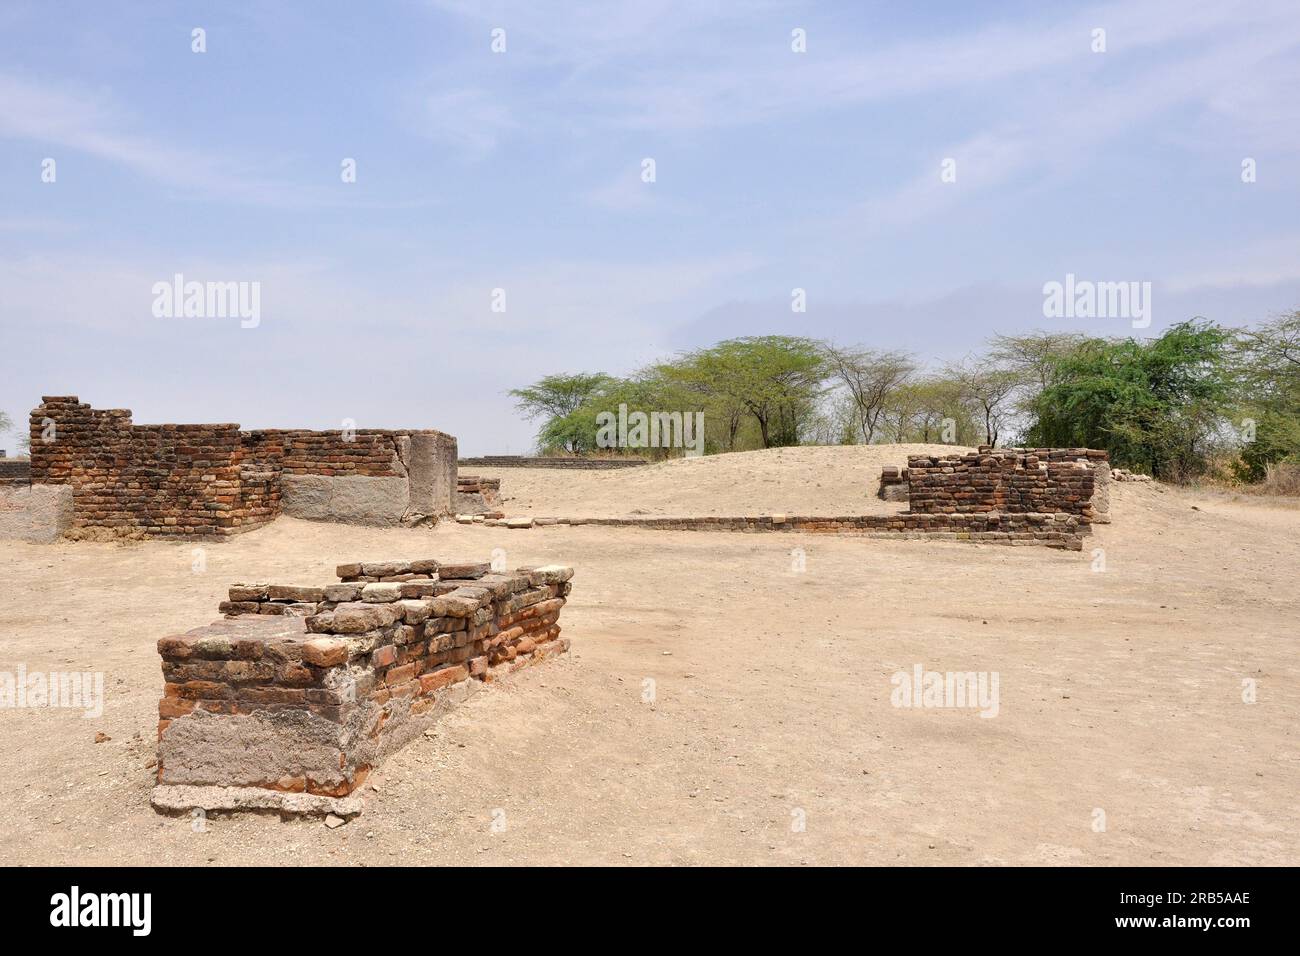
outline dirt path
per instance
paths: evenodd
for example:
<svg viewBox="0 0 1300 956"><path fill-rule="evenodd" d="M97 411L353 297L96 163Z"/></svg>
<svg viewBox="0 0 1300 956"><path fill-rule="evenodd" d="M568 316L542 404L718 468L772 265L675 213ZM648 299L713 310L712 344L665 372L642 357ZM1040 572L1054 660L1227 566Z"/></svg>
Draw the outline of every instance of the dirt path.
<svg viewBox="0 0 1300 956"><path fill-rule="evenodd" d="M1112 525L1100 529L1083 554L938 542L552 527L521 532L446 523L433 531L386 531L285 521L206 549L206 571L193 572L193 545L0 544L0 669L104 671L108 701L102 719L88 720L71 711L3 710L0 851L12 863L174 864L597 863L1295 864L1300 861L1299 600L1300 511L1118 485ZM188 820L157 816L148 805L155 709L162 682L153 642L162 635L208 622L227 584L244 578L319 584L344 559L485 555L506 547L511 565L564 561L579 569L562 621L574 652L480 695L382 767L365 813L344 828L255 816L213 819L198 833ZM891 674L919 663L927 669L998 672L998 716L987 720L971 709L902 709L891 706ZM806 572L792 574L790 550L806 550ZM1241 701L1245 678L1257 680L1258 702ZM1093 547L1104 548L1105 572L1092 572Z"/></svg>

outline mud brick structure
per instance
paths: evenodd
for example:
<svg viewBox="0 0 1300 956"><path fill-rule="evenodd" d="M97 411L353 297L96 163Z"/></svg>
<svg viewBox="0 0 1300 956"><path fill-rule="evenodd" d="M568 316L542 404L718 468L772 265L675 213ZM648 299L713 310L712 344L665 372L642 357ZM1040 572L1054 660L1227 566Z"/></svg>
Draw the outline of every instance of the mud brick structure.
<svg viewBox="0 0 1300 956"><path fill-rule="evenodd" d="M318 586L235 584L220 607L225 619L158 642L166 688L159 705L157 784L153 804L164 811L256 809L350 815L362 810L358 789L384 757L421 733L444 712L503 675L568 650L569 640L560 636L559 614L571 589L572 567L548 566L493 573L487 563L422 560L348 563L337 568L341 582Z"/></svg>
<svg viewBox="0 0 1300 956"><path fill-rule="evenodd" d="M1094 515L1093 500L1097 471L1110 472L1106 452L1083 449L993 449L984 445L974 453L946 456L909 456L907 472L909 510L916 514L1048 513L1077 515L1091 521Z"/></svg>
<svg viewBox="0 0 1300 956"><path fill-rule="evenodd" d="M457 480L456 515L499 513L501 479L467 475L458 475Z"/></svg>
<svg viewBox="0 0 1300 956"><path fill-rule="evenodd" d="M241 430L237 424L177 425L135 425L128 409L98 410L69 397L46 397L30 416L32 488L65 488L71 511L66 523L74 537L96 528L127 536L171 535L193 537L230 535L261 526L282 514L311 519L383 525L410 524L453 512L457 446L454 437L432 430L390 431Z"/></svg>

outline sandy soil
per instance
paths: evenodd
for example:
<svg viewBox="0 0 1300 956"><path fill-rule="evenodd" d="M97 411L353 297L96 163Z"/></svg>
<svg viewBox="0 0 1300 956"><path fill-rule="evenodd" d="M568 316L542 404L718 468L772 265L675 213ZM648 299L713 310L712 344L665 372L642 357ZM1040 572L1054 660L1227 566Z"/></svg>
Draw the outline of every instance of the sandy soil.
<svg viewBox="0 0 1300 956"><path fill-rule="evenodd" d="M1113 485L1113 524L1100 528L1083 553L921 541L556 527L520 531L445 523L435 530L376 530L287 521L206 549L206 571L193 572L193 544L0 544L0 668L103 670L108 702L100 720L69 711L0 710L0 854L9 863L180 864L590 863L1295 864L1300 861L1300 660L1297 649L1300 511L1140 485ZM248 815L209 820L205 833L149 809L151 739L161 682L155 639L209 621L227 584L245 578L318 584L344 559L481 556L503 546L513 565L563 561L579 569L562 620L574 652L481 694L383 766L362 817L335 831L318 822ZM971 709L895 709L890 675L919 663L936 670L998 671L999 715L987 720ZM821 478L829 497L874 478L856 468ZM567 495L602 487L609 476L567 476ZM791 573L791 548L806 549L806 572ZM1242 702L1242 679L1257 681L1257 703ZM1092 548L1104 549L1105 572L1093 572ZM794 500L770 498L762 504L794 510Z"/></svg>
<svg viewBox="0 0 1300 956"><path fill-rule="evenodd" d="M597 472L576 472L562 469L482 468L466 469L476 474L502 478L503 511L511 515L609 517L641 515L663 516L826 515L885 514L904 509L903 505L885 502L876 497L883 465L906 467L909 454L947 454L968 450L951 445L897 444L866 446L797 447L692 458L680 458L641 467Z"/></svg>

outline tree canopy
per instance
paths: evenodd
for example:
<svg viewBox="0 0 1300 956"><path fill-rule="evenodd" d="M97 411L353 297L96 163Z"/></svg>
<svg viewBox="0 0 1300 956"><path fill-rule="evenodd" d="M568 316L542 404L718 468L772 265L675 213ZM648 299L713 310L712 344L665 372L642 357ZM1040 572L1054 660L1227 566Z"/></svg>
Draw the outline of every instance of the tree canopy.
<svg viewBox="0 0 1300 956"><path fill-rule="evenodd" d="M778 335L733 338L666 358L622 378L603 373L552 374L512 393L522 414L539 421L538 447L580 454L602 451L597 439L601 415L633 412L703 414L706 453L813 443L923 442L927 443L1096 447L1108 450L1114 463L1168 479L1189 478L1225 461L1240 480L1258 481L1274 462L1300 460L1300 310L1247 329L1228 329L1200 318L1180 323L1151 338L1089 336L1071 332L1044 331L993 336L984 352L930 365L906 352ZM615 448L608 451L659 457L681 453L677 448Z"/></svg>

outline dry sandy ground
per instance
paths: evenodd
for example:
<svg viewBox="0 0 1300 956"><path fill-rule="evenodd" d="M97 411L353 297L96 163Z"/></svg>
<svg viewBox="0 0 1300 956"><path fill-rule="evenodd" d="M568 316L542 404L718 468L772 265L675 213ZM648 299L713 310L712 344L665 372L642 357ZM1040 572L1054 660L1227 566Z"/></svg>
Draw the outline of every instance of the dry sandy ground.
<svg viewBox="0 0 1300 956"><path fill-rule="evenodd" d="M1100 528L1083 554L1001 546L816 536L551 527L520 531L445 523L435 530L376 530L288 521L207 548L207 571L192 572L192 544L0 544L0 668L103 670L107 709L96 721L70 711L0 710L0 857L10 863L179 864L595 863L876 864L1295 864L1300 861L1300 793L1299 510L1137 485L1114 486L1114 524ZM209 820L205 832L149 808L151 740L161 683L155 638L207 622L226 586L237 579L326 582L339 560L485 555L505 547L512 565L564 561L579 569L562 620L574 652L483 692L381 768L363 816L335 831L316 821L247 815ZM988 720L969 709L901 709L890 706L891 674L919 663L937 670L997 671L999 714ZM868 478L848 469L823 479L831 495ZM806 549L806 572L792 574L790 550ZM1257 681L1257 703L1242 702L1242 680ZM1104 548L1106 571L1092 572L1092 547ZM566 485L599 481L565 473Z"/></svg>
<svg viewBox="0 0 1300 956"><path fill-rule="evenodd" d="M466 471L502 479L503 510L509 515L613 517L640 515L663 516L737 516L782 513L790 515L839 515L884 514L902 510L906 506L881 501L876 495L882 465L906 466L909 454L950 454L968 449L950 445L894 444L867 446L799 447L671 460L642 467L596 472L576 472L558 469L474 468Z"/></svg>

